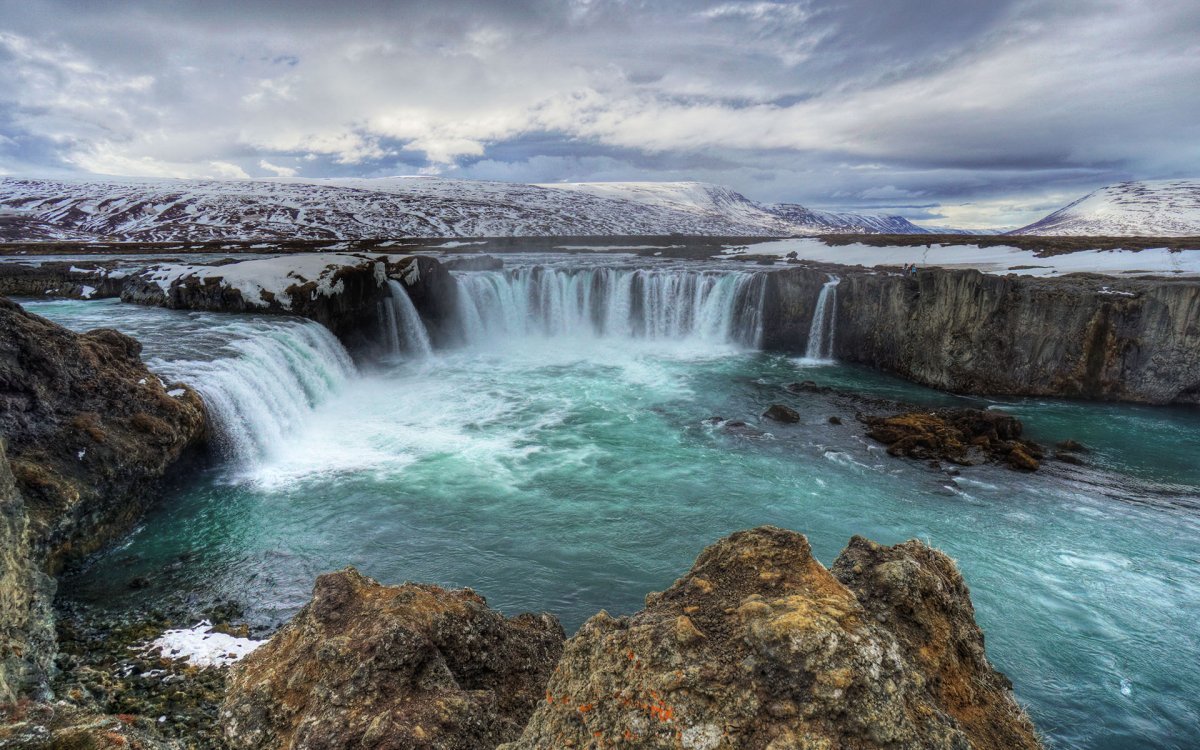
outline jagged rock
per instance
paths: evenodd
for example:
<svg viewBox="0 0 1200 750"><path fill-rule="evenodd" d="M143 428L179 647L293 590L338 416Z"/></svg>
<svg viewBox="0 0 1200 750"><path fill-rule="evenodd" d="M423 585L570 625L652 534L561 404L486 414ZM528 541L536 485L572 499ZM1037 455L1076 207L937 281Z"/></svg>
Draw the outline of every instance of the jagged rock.
<svg viewBox="0 0 1200 750"><path fill-rule="evenodd" d="M1123 279L1082 276L1051 278L1003 276L962 269L925 269L915 277L881 273L873 269L839 267L834 355L841 361L859 363L889 371L921 384L958 393L1049 396L1157 403L1200 404L1200 283L1186 279ZM766 350L803 351L821 286L835 268L791 268L768 275L762 307L762 345Z"/></svg>
<svg viewBox="0 0 1200 750"><path fill-rule="evenodd" d="M800 534L769 526L731 535L703 551L689 573L664 592L648 595L645 609L629 618L594 615L568 643L543 699L521 737L502 750L620 747L701 750L778 750L806 748L905 748L1003 750L1040 748L1032 727L1011 697L1006 680L987 665L966 589L948 558L914 541L880 554L893 562L864 560L848 588L812 557L808 541ZM856 539L841 559L854 571L860 543Z"/></svg>
<svg viewBox="0 0 1200 750"><path fill-rule="evenodd" d="M764 417L782 423L798 423L801 418L799 413L794 409L785 405L779 404L772 404L763 414Z"/></svg>
<svg viewBox="0 0 1200 750"><path fill-rule="evenodd" d="M926 693L937 708L952 717L970 741L970 747L1018 750L1039 748L1034 727L1013 697L1011 681L991 666L985 655L984 636L977 624L967 585L949 557L914 539L888 548L856 535L832 566L832 574L853 592L870 617L893 633L904 657L921 677Z"/></svg>
<svg viewBox="0 0 1200 750"><path fill-rule="evenodd" d="M28 750L99 750L109 748L122 748L126 750L183 750L184 745L163 739L146 726L150 720L127 715L111 716L80 709L63 702L22 704L7 707L0 715L0 747L24 748Z"/></svg>
<svg viewBox="0 0 1200 750"><path fill-rule="evenodd" d="M1062 451L1079 453L1077 452L1087 452L1088 450L1084 445L1073 439L1067 439L1056 444L1056 448Z"/></svg>
<svg viewBox="0 0 1200 750"><path fill-rule="evenodd" d="M28 519L24 504L8 465L5 441L0 436L0 704L10 704L29 694L40 697L45 694L55 643L51 606L55 585L53 579L46 575L32 559L28 535Z"/></svg>
<svg viewBox="0 0 1200 750"><path fill-rule="evenodd" d="M1003 462L1015 469L1033 471L1039 468L1043 452L1036 444L1019 439L1024 427L1017 418L989 411L968 409L945 409L931 412L909 412L887 417L861 415L860 419L868 426L868 436L888 446L888 454L924 460L945 460L962 465L972 465L988 460Z"/></svg>
<svg viewBox="0 0 1200 750"><path fill-rule="evenodd" d="M828 418L828 423L831 425L842 425L843 423L842 419L835 415Z"/></svg>
<svg viewBox="0 0 1200 750"><path fill-rule="evenodd" d="M451 591L428 585L383 586L351 569L318 577L311 602L265 644L232 669L221 717L232 748L437 748L475 750L516 738L528 719L561 652L564 634L556 619L548 615L525 614L508 619L487 607L484 599L469 590Z"/></svg>
<svg viewBox="0 0 1200 750"><path fill-rule="evenodd" d="M141 362L139 342L110 328L78 334L33 314L0 297L0 434L6 435L8 460L27 509L32 554L51 571L92 552L128 529L153 499L157 482L177 461L202 444L205 433L205 412L199 396L185 385L165 385Z"/></svg>

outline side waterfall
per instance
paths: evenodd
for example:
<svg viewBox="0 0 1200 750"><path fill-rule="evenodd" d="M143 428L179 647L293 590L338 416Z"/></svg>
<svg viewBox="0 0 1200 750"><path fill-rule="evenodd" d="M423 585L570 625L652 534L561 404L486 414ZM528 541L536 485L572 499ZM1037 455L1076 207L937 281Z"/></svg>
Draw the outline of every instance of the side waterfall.
<svg viewBox="0 0 1200 750"><path fill-rule="evenodd" d="M427 330L408 294L400 282L389 279L390 296L381 302L381 315L383 327L387 334L390 352L394 355L408 354L419 357L428 357L432 352L432 344Z"/></svg>
<svg viewBox="0 0 1200 750"><path fill-rule="evenodd" d="M840 281L839 277L831 275L829 280L822 287L817 299L806 347L805 359L816 361L831 361L833 357L836 321L837 287Z"/></svg>
<svg viewBox="0 0 1200 750"><path fill-rule="evenodd" d="M165 375L191 384L202 397L215 428L219 450L229 459L239 464L252 462L264 456L271 445L284 438L288 431L298 426L312 409L341 387L355 372L355 366L343 346L329 330L315 322L298 320L265 324L244 323L245 331L224 348L233 355L205 361L173 361L159 368Z"/></svg>
<svg viewBox="0 0 1200 750"><path fill-rule="evenodd" d="M459 273L458 317L464 340L470 345L502 337L540 336L609 337L635 337L653 339L698 339L756 347L761 339L764 274L748 272L601 268L583 269L558 269L538 266L504 271Z"/></svg>

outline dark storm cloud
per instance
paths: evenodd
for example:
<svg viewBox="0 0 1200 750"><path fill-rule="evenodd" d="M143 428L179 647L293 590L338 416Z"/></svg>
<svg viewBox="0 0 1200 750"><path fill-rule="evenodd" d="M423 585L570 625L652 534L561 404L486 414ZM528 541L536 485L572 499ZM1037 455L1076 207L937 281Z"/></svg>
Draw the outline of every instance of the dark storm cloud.
<svg viewBox="0 0 1200 750"><path fill-rule="evenodd" d="M0 172L32 174L58 172L193 176L370 175L423 171L482 178L533 181L608 179L701 179L730 184L760 200L795 201L844 209L877 209L961 224L1016 224L1101 184L1119 179L1196 176L1200 162L1200 4L1189 1L957 0L849 0L694 2L509 0L502 2L131 1L0 0Z"/></svg>

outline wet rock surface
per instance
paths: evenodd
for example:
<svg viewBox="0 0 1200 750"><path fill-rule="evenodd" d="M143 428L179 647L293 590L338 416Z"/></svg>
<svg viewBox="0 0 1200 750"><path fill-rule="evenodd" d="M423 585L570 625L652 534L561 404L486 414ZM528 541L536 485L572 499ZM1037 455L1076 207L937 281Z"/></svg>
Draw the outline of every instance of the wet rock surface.
<svg viewBox="0 0 1200 750"><path fill-rule="evenodd" d="M731 535L703 551L690 572L664 592L648 595L644 610L628 618L594 615L567 644L543 699L521 738L504 750L617 747L704 750L811 748L1040 748L1032 727L1008 692L1007 682L986 663L966 590L948 558L916 542L879 552L879 560L860 553L857 539L843 556L853 591L815 560L804 536L769 526Z"/></svg>
<svg viewBox="0 0 1200 750"><path fill-rule="evenodd" d="M0 263L0 296L45 298L52 297L79 299L98 299L119 296L126 280L126 275L116 270L116 262L109 261L96 263L84 261L75 262L49 261L35 264L8 262Z"/></svg>
<svg viewBox="0 0 1200 750"><path fill-rule="evenodd" d="M798 423L801 418L799 413L794 409L788 406L780 404L773 404L764 412L762 416L773 421L783 423Z"/></svg>
<svg viewBox="0 0 1200 750"><path fill-rule="evenodd" d="M889 455L925 460L947 461L961 465L972 465L988 461L1001 462L1016 470L1036 471L1045 452L1037 444L1021 439L1023 424L1013 416L988 411L971 409L943 409L931 411L913 411L886 417L864 415L859 417L867 426L867 436L888 446Z"/></svg>
<svg viewBox="0 0 1200 750"><path fill-rule="evenodd" d="M351 569L318 577L311 602L265 645L231 669L222 716L228 743L235 748L488 748L517 737L544 692L544 686L561 652L564 634L552 616L526 614L507 619L487 606L483 598L469 590L451 591L428 585L383 586Z"/></svg>
<svg viewBox="0 0 1200 750"><path fill-rule="evenodd" d="M8 441L7 456L28 516L31 554L53 572L95 550L128 529L153 500L158 483L176 463L202 445L205 435L205 412L199 396L184 384L164 384L140 360L141 346L136 340L108 328L78 334L25 311L13 302L0 298L0 432Z"/></svg>

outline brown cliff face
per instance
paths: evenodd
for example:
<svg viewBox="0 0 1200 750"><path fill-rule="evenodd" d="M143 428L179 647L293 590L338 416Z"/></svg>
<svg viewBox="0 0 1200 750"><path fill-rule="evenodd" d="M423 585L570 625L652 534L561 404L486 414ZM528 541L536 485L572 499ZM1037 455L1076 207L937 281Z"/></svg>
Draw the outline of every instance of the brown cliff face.
<svg viewBox="0 0 1200 750"><path fill-rule="evenodd" d="M539 699L563 645L563 629L552 616L526 614L506 619L471 590L450 591L426 585L383 586L351 569L319 577L311 602L268 642L232 669L227 682L227 696L221 712L228 742L233 748L434 748L477 750L517 737Z"/></svg>
<svg viewBox="0 0 1200 750"><path fill-rule="evenodd" d="M521 738L504 750L557 750L561 748L684 748L688 750L761 750L859 748L1033 749L1040 747L1032 727L1011 696L1006 679L987 664L967 591L949 558L916 542L885 549L856 538L836 566L849 588L814 559L803 535L769 526L734 534L704 550L689 573L664 592L648 596L643 612L616 620L603 612L589 620L567 644L544 697Z"/></svg>
<svg viewBox="0 0 1200 750"><path fill-rule="evenodd" d="M77 334L28 312L8 300L0 299L0 432L8 441L7 456L28 514L32 554L52 571L93 551L127 530L152 500L156 484L181 457L202 443L205 433L205 413L199 396L184 385L165 385L141 362L139 342L108 328Z"/></svg>
<svg viewBox="0 0 1200 750"><path fill-rule="evenodd" d="M998 395L1033 395L1156 403L1200 403L1200 283L1193 280L1140 280L1080 275L1051 279L990 275L971 270L927 269L914 276L834 267L827 269L796 268L770 274L764 306L764 345L767 349L804 351L818 291L831 272L839 275L834 355L841 361L861 363L896 373L921 384L955 392Z"/></svg>

